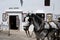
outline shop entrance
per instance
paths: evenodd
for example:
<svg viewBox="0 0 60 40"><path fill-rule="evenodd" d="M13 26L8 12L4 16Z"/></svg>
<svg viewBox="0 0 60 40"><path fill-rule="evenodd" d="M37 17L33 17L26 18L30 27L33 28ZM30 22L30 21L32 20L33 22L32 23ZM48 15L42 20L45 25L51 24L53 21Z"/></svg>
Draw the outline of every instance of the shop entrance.
<svg viewBox="0 0 60 40"><path fill-rule="evenodd" d="M14 15L10 15L9 17L9 21L10 29L18 29L17 25L16 24L16 17L18 16Z"/></svg>

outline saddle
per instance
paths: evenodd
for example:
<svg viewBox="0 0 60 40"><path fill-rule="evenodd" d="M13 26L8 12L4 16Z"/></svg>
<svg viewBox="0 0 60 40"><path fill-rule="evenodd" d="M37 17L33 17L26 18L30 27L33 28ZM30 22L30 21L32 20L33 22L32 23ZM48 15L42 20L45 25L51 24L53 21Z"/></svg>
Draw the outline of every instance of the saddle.
<svg viewBox="0 0 60 40"><path fill-rule="evenodd" d="M42 35L41 39L42 38L47 37L47 36L51 36L57 31L56 28L57 30L56 26L55 28L52 27L50 23L46 22L49 24L49 28L44 28L40 33L40 37Z"/></svg>

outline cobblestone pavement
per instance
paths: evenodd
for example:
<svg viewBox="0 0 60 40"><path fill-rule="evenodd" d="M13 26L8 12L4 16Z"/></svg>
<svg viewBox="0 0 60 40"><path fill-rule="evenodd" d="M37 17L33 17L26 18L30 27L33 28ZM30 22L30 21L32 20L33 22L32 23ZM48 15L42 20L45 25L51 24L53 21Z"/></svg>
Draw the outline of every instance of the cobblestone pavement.
<svg viewBox="0 0 60 40"><path fill-rule="evenodd" d="M10 33L12 35L8 36L8 31L1 31L0 34L0 40L36 40L34 35L32 38L26 36L24 30L23 32L21 31L11 30Z"/></svg>

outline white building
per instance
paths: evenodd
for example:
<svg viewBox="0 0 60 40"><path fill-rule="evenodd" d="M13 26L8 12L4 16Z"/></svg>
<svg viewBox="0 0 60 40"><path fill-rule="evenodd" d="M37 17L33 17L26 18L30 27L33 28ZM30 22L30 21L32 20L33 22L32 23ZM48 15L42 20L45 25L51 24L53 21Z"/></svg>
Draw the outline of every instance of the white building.
<svg viewBox="0 0 60 40"><path fill-rule="evenodd" d="M20 25L19 29L22 30L23 30L23 29L22 25L23 27L22 23L23 25L22 18L22 14L24 11L28 11L26 12L31 11L35 12L36 10L40 10L44 12L45 14L50 13L55 14L59 14L60 13L59 9L60 11L60 4L59 6L60 0L23 0L23 6L20 5L20 0L0 0L0 24L8 25L7 27L3 27L4 30L5 28L9 29L9 22L10 24L9 19L9 17L13 15L13 16L17 16L16 17L20 19ZM2 15L3 15L3 13L7 14L8 16L7 17L7 21L3 21L2 19L4 19ZM19 16L20 17L18 17L18 16ZM17 22L17 24L18 24L18 23Z"/></svg>

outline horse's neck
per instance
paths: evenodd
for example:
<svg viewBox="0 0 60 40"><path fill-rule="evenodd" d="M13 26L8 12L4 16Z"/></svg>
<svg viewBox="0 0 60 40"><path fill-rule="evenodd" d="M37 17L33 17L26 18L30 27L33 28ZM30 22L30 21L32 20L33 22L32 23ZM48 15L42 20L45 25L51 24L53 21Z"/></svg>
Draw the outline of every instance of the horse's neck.
<svg viewBox="0 0 60 40"><path fill-rule="evenodd" d="M39 26L34 17L33 20L33 24L37 26L38 25Z"/></svg>
<svg viewBox="0 0 60 40"><path fill-rule="evenodd" d="M34 27L36 30L37 32L40 28L40 27L38 23L36 21L34 17L33 19L33 23Z"/></svg>
<svg viewBox="0 0 60 40"><path fill-rule="evenodd" d="M33 19L33 23L34 27L37 31L44 29L44 23L42 23L39 25L38 21L37 23L34 17Z"/></svg>

